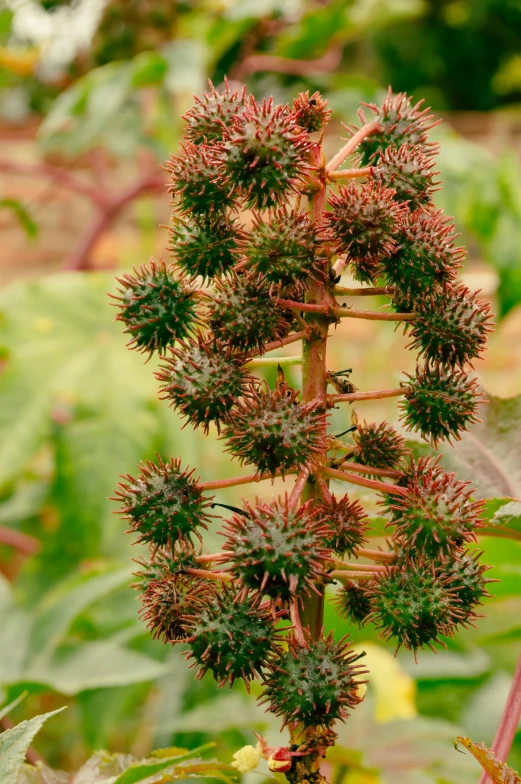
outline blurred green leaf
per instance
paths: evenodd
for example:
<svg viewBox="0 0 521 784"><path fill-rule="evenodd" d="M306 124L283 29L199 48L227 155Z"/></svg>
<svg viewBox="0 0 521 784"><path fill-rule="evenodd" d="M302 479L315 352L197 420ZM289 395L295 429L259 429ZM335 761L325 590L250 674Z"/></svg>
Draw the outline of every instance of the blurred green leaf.
<svg viewBox="0 0 521 784"><path fill-rule="evenodd" d="M24 762L26 752L35 736L49 718L65 709L61 709L37 716L30 720L22 722L16 726L0 734L0 779L3 784L17 784L18 772Z"/></svg>
<svg viewBox="0 0 521 784"><path fill-rule="evenodd" d="M135 784L162 771L175 766L180 763L193 757L211 748L216 744L206 744L185 753L173 756L155 760L151 759L133 763L121 774L114 780L113 784ZM212 762L207 763L211 769Z"/></svg>
<svg viewBox="0 0 521 784"><path fill-rule="evenodd" d="M460 479L470 481L475 489L475 495L479 498L515 498L521 496L521 441L519 434L521 427L521 396L508 399L502 399L486 394L488 403L481 406L479 414L482 422L474 426L452 447L444 447L440 450L444 467L455 472Z"/></svg>
<svg viewBox="0 0 521 784"><path fill-rule="evenodd" d="M142 52L132 60L131 79L132 86L138 88L148 86L161 84L168 70L168 64L164 57L158 52Z"/></svg>
<svg viewBox="0 0 521 784"><path fill-rule="evenodd" d="M37 223L33 219L27 208L19 201L15 199L3 198L5 199L0 199L0 209L8 209L15 215L21 227L25 232L29 239L35 239L38 234L39 228Z"/></svg>

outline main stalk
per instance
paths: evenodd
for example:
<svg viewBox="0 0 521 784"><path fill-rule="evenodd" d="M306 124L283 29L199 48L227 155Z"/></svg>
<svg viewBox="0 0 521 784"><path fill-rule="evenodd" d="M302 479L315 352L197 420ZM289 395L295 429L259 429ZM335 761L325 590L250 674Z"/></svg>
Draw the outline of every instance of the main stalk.
<svg viewBox="0 0 521 784"><path fill-rule="evenodd" d="M326 356L327 350L328 318L324 314L308 312L304 315L310 328L309 336L303 340L302 385L303 401L322 400L326 406L327 378ZM310 215L319 228L326 203L326 176L325 161L321 144L316 144L312 149L311 164L315 170L312 185L313 189L309 196ZM303 626L309 628L313 639L319 639L323 624L324 597L322 588L320 596L313 593L304 602L301 618ZM323 276L310 284L305 301L310 304L329 305L333 299L327 288L328 272L328 259L325 255L322 262ZM321 496L320 486L308 480L303 490L302 501ZM326 441L324 437L324 448L318 462L324 464L327 454ZM326 424L324 420L324 436L326 435Z"/></svg>

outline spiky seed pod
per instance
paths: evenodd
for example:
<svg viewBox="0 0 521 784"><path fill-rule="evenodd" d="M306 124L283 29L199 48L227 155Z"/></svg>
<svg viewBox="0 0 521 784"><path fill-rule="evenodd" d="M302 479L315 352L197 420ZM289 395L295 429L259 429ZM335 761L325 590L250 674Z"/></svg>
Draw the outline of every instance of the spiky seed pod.
<svg viewBox="0 0 521 784"><path fill-rule="evenodd" d="M371 596L371 590L370 586L361 587L355 583L352 583L347 586L342 588L337 592L333 601L340 616L345 618L354 622L360 627L364 626L367 618L372 611Z"/></svg>
<svg viewBox="0 0 521 784"><path fill-rule="evenodd" d="M426 645L434 650L433 642L441 642L439 635L452 636L455 624L463 620L465 616L458 593L444 567L437 567L432 563L415 563L409 560L399 565L388 567L386 572L379 575L371 587L372 611L366 620L374 623L377 628L381 629L381 637L387 640L394 636L397 642L397 649L401 646L414 651Z"/></svg>
<svg viewBox="0 0 521 784"><path fill-rule="evenodd" d="M448 370L439 365L427 366L417 369L415 377L407 374L409 381L405 388L404 399L400 404L402 418L408 429L420 432L422 437L432 442L435 447L440 439L460 438L460 432L466 430L468 425L478 421L477 410L482 400L478 390L478 381L474 378L470 378L462 371Z"/></svg>
<svg viewBox="0 0 521 784"><path fill-rule="evenodd" d="M468 611L471 616L475 607L482 603L482 599L491 596L487 589L487 584L496 581L485 577L485 573L492 568L479 561L484 552L468 551L453 560L449 565L445 564L446 571L452 579L452 587L457 591L464 612Z"/></svg>
<svg viewBox="0 0 521 784"><path fill-rule="evenodd" d="M176 218L170 230L170 249L174 253L177 264L190 276L201 276L208 279L227 273L237 262L238 243L243 236L242 228L238 222L225 213L218 213L211 216L193 216L189 219Z"/></svg>
<svg viewBox="0 0 521 784"><path fill-rule="evenodd" d="M384 271L389 282L394 285L396 292L396 300L403 305L414 305L418 301L434 293L443 291L448 283L454 282L465 254L464 248L454 246L454 227L450 219L441 210L437 211L418 209L411 213L404 213L396 252L391 256L383 260Z"/></svg>
<svg viewBox="0 0 521 784"><path fill-rule="evenodd" d="M141 597L141 604L140 617L145 622L154 639L162 638L165 643L185 641L188 636L187 630L189 626L192 615L200 612L210 599L213 593L213 587L189 575L178 575L174 577L167 577L151 580Z"/></svg>
<svg viewBox="0 0 521 784"><path fill-rule="evenodd" d="M111 295L117 302L118 312L116 319L123 322L126 327L125 332L131 335L128 347L151 354L157 350L160 354L177 339L181 339L187 336L197 324L198 319L196 302L193 298L193 291L175 273L172 267L167 267L163 262L152 259L149 264L134 270L134 275L126 274L117 279L121 287L118 291L119 296Z"/></svg>
<svg viewBox="0 0 521 784"><path fill-rule="evenodd" d="M345 186L340 186L338 193L330 196L329 201L332 211L324 214L330 236L338 252L347 254L355 279L364 282L374 282L380 273L382 260L389 257L396 249L396 239L404 209L403 205L396 204L394 190L369 182L359 186L352 182Z"/></svg>
<svg viewBox="0 0 521 784"><path fill-rule="evenodd" d="M395 199L400 202L407 202L408 207L411 211L417 208L430 203L434 192L439 183L434 181L434 177L440 172L434 170L435 163L434 158L424 154L422 147L418 145L412 146L405 144L398 149L394 147L389 147L381 154L377 165L373 171L373 178L385 187L395 189Z"/></svg>
<svg viewBox="0 0 521 784"><path fill-rule="evenodd" d="M315 503L314 510L319 517L327 525L328 531L324 539L324 546L338 554L342 555L346 554L353 555L354 551L366 542L365 536L369 523L363 508L357 500L351 501L347 494L338 500L334 495L327 499L322 499Z"/></svg>
<svg viewBox="0 0 521 784"><path fill-rule="evenodd" d="M303 287L312 279L320 275L320 264L316 254L319 243L314 223L309 219L308 213L282 207L269 214L265 221L260 215L255 214L252 230L240 247L249 261L250 268L260 275L261 273L269 284L279 284L287 289L299 284Z"/></svg>
<svg viewBox="0 0 521 784"><path fill-rule="evenodd" d="M173 348L156 376L162 383L160 397L171 402L195 427L202 426L205 433L208 433L210 423L214 423L219 431L223 419L246 391L251 378L243 368L243 360L215 341L210 342L203 335L198 335L196 340L181 343L178 348Z"/></svg>
<svg viewBox="0 0 521 784"><path fill-rule="evenodd" d="M267 607L263 607L249 598L239 597L224 587L221 592L213 597L212 601L205 604L204 608L191 619L188 641L190 648L189 658L194 658L194 666L200 666L196 678L202 678L206 671L210 670L221 688L229 681L230 685L237 679L242 678L247 686L270 660L277 648L276 643L279 639L275 632L273 619Z"/></svg>
<svg viewBox="0 0 521 784"><path fill-rule="evenodd" d="M266 279L253 275L234 275L229 279L217 280L213 294L213 300L208 307L208 322L215 335L232 348L244 351L254 349L262 351L265 344L283 338L288 334L293 316L279 308L270 295L270 287Z"/></svg>
<svg viewBox="0 0 521 784"><path fill-rule="evenodd" d="M246 86L240 91L232 92L225 77L223 92L219 92L209 79L209 91L203 94L202 98L195 96L195 105L183 117L187 124L184 134L185 138L194 144L199 145L204 143L213 144L222 140L224 132L232 125L234 116L240 113L244 108L246 100Z"/></svg>
<svg viewBox="0 0 521 784"><path fill-rule="evenodd" d="M269 665L270 673L264 676L265 687L261 699L261 704L267 702L269 711L283 718L284 725L324 726L329 727L337 720L344 721L348 718L350 710L361 702L356 693L359 686L366 681L357 680L366 672L358 662L365 654L354 653L347 643L347 637L336 643L331 635L315 642L307 635L306 647L300 647L294 640L289 642L289 650L278 655Z"/></svg>
<svg viewBox="0 0 521 784"><path fill-rule="evenodd" d="M309 91L302 92L294 99L293 106L293 110L295 114L295 119L299 126L303 128L309 133L320 131L329 122L331 115L331 111L328 107L328 103L317 90L309 97Z"/></svg>
<svg viewBox="0 0 521 784"><path fill-rule="evenodd" d="M406 448L404 438L391 426L385 422L379 424L365 422L357 424L357 430L352 434L356 445L355 459L364 465L382 469L392 469L400 467L403 457L410 451Z"/></svg>
<svg viewBox="0 0 521 784"><path fill-rule="evenodd" d="M232 188L217 175L215 164L210 154L211 150L203 145L199 146L187 142L182 145L181 156L171 156L165 167L170 174L168 191L173 197L174 207L179 209L184 213L210 216L224 212L226 208L233 207Z"/></svg>
<svg viewBox="0 0 521 784"><path fill-rule="evenodd" d="M400 148L404 143L413 146L418 145L427 152L435 152L437 148L436 144L428 142L428 131L438 123L432 122L433 116L429 114L430 108L421 109L423 100L412 106L412 100L403 93L393 94L390 87L381 107L374 104L362 104L371 111L373 117L366 119L364 112L360 110L359 115L363 125L370 120L376 120L379 125L379 129L364 139L357 148L361 166L366 166L377 163L380 154L390 147ZM353 125L350 129L354 135L358 129Z"/></svg>
<svg viewBox="0 0 521 784"><path fill-rule="evenodd" d="M274 476L280 470L283 475L291 469L309 467L323 448L325 413L312 403L306 404L296 402L298 390L293 389L284 382L279 382L275 390L271 391L267 385L251 387L249 398L239 402L228 419L224 437L228 441L227 450L243 464L256 465L259 474L267 473Z"/></svg>
<svg viewBox="0 0 521 784"><path fill-rule="evenodd" d="M236 515L225 524L224 533L227 538L223 550L230 553L231 571L247 588L256 592L260 597L267 596L275 603L288 603L292 598L307 595L325 578L324 566L329 553L323 544L327 530L322 520L315 512L311 501L297 508L290 507L287 495L281 500L276 500L271 504L245 505L245 515Z"/></svg>
<svg viewBox="0 0 521 784"><path fill-rule="evenodd" d="M422 471L410 478L407 487L407 495L394 497L383 502L393 518L387 525L394 527L393 538L408 551L420 552L429 558L443 558L447 556L454 556L467 543L476 539L476 531L483 526L480 516L483 508L483 501L473 502L471 498L473 490L468 483L457 480L454 474L443 472L437 464L433 464L427 471Z"/></svg>
<svg viewBox="0 0 521 784"><path fill-rule="evenodd" d="M477 293L471 294L468 288L461 283L453 287L432 295L416 304L417 318L412 323L411 334L413 339L409 346L420 351L428 361L438 363L452 368L458 365L462 367L481 355L487 340L487 335L492 329L491 324L490 305L476 299Z"/></svg>
<svg viewBox="0 0 521 784"><path fill-rule="evenodd" d="M205 498L197 482L193 477L194 471L182 470L180 459L172 459L165 464L158 455L158 464L148 461L140 463L140 472L137 478L127 475L119 485L113 500L119 501L122 505L119 513L130 521L130 530L138 533L138 541L144 542L154 547L172 546L178 539L190 539L194 535L201 540L199 529L206 528L210 517L206 510L211 504L211 499Z"/></svg>
<svg viewBox="0 0 521 784"><path fill-rule="evenodd" d="M223 175L231 188L238 188L245 197L247 207L260 210L273 207L286 202L308 170L306 156L311 144L306 133L297 123L287 106L274 106L272 99L259 104L251 97L242 113L233 117L233 126L225 134L222 144L218 145L215 157L222 169Z"/></svg>
<svg viewBox="0 0 521 784"><path fill-rule="evenodd" d="M142 591L146 590L151 582L155 580L168 579L172 578L181 573L187 568L198 568L199 566L196 557L196 552L190 542L182 540L177 542L169 553L158 550L149 561L143 558L135 559L141 570L133 574L138 578L138 582L132 584L132 586Z"/></svg>

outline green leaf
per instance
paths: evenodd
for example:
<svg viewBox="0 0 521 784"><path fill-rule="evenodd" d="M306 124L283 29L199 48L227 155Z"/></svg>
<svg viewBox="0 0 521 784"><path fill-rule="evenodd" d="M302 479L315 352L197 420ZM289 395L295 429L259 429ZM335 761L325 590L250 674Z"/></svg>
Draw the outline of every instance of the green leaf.
<svg viewBox="0 0 521 784"><path fill-rule="evenodd" d="M132 85L137 88L147 86L161 84L168 70L168 64L165 58L157 52L142 52L135 57L132 61L131 73Z"/></svg>
<svg viewBox="0 0 521 784"><path fill-rule="evenodd" d="M86 573L82 573L64 582L53 592L45 596L40 606L35 613L34 627L31 636L31 647L34 654L34 661L39 662L46 661L63 640L68 629L74 619L89 606L95 602L105 597L114 590L128 583L131 572L131 564L124 567L113 568L101 573L94 570Z"/></svg>
<svg viewBox="0 0 521 784"><path fill-rule="evenodd" d="M53 655L44 661L36 661L24 674L24 679L48 686L61 693L68 695L74 695L83 690L112 687L151 681L173 670L172 664L163 663L146 655L125 648L110 640L105 640L83 643L73 650L65 648L57 650Z"/></svg>
<svg viewBox="0 0 521 784"><path fill-rule="evenodd" d="M30 720L24 721L0 735L0 781L4 784L17 784L17 774L24 762L26 752L33 739L46 721L52 716L62 712L66 708L62 708L52 712L37 716Z"/></svg>
<svg viewBox="0 0 521 784"><path fill-rule="evenodd" d="M454 447L446 447L442 448L442 463L446 469L454 471L460 479L471 481L477 498L512 498L521 497L521 440L518 435L521 430L521 396L507 399L486 395L488 403L481 406L479 416L483 421L464 434Z"/></svg>
<svg viewBox="0 0 521 784"><path fill-rule="evenodd" d="M513 500L510 498L495 498L487 500L485 507L484 520L487 524L486 526L480 533L496 536L521 540L521 501Z"/></svg>
<svg viewBox="0 0 521 784"><path fill-rule="evenodd" d="M35 239L38 233L38 226L31 216L27 208L19 201L14 199L5 198L0 200L0 208L8 209L13 212L19 223L29 239Z"/></svg>
<svg viewBox="0 0 521 784"><path fill-rule="evenodd" d="M144 760L131 764L128 769L121 774L114 780L113 784L135 784L142 781L147 778L187 760L215 746L214 742L176 756L157 760Z"/></svg>
<svg viewBox="0 0 521 784"><path fill-rule="evenodd" d="M0 720L6 716L26 698L28 692L24 692L15 699L10 703L0 709Z"/></svg>

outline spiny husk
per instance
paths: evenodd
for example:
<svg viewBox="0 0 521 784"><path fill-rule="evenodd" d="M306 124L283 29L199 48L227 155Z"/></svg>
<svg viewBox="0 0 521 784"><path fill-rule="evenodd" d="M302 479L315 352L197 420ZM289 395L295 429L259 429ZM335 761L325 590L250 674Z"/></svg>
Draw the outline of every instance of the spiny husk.
<svg viewBox="0 0 521 784"><path fill-rule="evenodd" d="M120 514L130 522L130 532L138 533L138 541L147 543L154 547L172 547L177 540L190 539L194 535L201 540L200 529L205 529L211 517L206 511L213 499L204 497L197 480L193 478L194 468L190 471L181 468L181 460L172 458L165 464L158 455L156 464L148 460L139 464L140 472L137 478L127 475L119 485L113 500L121 502Z"/></svg>
<svg viewBox="0 0 521 784"><path fill-rule="evenodd" d="M478 421L477 411L482 399L479 393L477 379L471 378L462 371L446 369L439 365L432 366L426 365L422 368L417 368L415 377L407 374L409 381L405 387L404 400L400 403L401 417L408 428L419 432L426 440L430 440L435 447L441 439L460 439L462 431L467 430L468 425Z"/></svg>
<svg viewBox="0 0 521 784"><path fill-rule="evenodd" d="M358 187L353 181L346 186L340 186L338 193L330 196L329 201L332 211L324 214L328 234L338 253L347 255L355 279L364 282L374 282L382 271L382 260L390 257L397 249L397 237L401 224L404 207L395 201L395 191L370 181Z"/></svg>
<svg viewBox="0 0 521 784"><path fill-rule="evenodd" d="M255 465L259 474L269 473L274 476L279 470L283 475L290 470L311 467L315 459L323 450L325 442L324 430L325 412L313 403L305 404L297 402L298 390L294 390L284 382L279 382L273 392L266 384L252 386L246 399L240 401L227 418L223 437L227 440L226 450L245 464Z"/></svg>
<svg viewBox="0 0 521 784"><path fill-rule="evenodd" d="M207 337L200 334L195 339L182 343L172 350L156 376L162 383L160 398L170 401L194 427L201 426L207 434L211 423L215 424L218 432L224 419L243 395L248 393L253 379L243 368L244 360L232 353L229 347L223 346L215 341L209 341Z"/></svg>
<svg viewBox="0 0 521 784"><path fill-rule="evenodd" d="M240 91L231 91L228 81L225 76L224 81L224 90L220 93L209 79L209 90L200 97L195 96L195 105L187 111L183 118L187 124L184 131L184 135L186 139L196 145L205 144L214 144L221 141L226 130L232 126L234 117L242 112L246 103L246 86Z"/></svg>
<svg viewBox="0 0 521 784"><path fill-rule="evenodd" d="M223 550L230 554L231 571L248 590L255 591L259 597L268 596L274 605L281 603L286 606L293 599L299 600L312 591L317 591L317 585L326 579L325 568L329 552L324 544L327 528L320 512L309 502L297 508L291 507L287 494L282 500L276 499L270 504L257 503L254 507L246 502L244 514L236 515L224 525L224 534L227 538Z"/></svg>
<svg viewBox="0 0 521 784"><path fill-rule="evenodd" d="M353 652L345 638L336 643L331 634L315 642L307 633L305 647L301 647L293 639L289 644L289 650L275 658L269 665L269 674L264 676L264 690L260 703L268 703L268 710L283 719L284 725L324 726L329 727L338 720L345 721L349 715L349 711L361 702L356 689L367 681L357 680L367 672L358 662L365 654Z"/></svg>
<svg viewBox="0 0 521 784"><path fill-rule="evenodd" d="M198 324L198 313L196 301L193 297L193 291L172 266L167 267L164 262L152 259L149 264L134 270L134 275L126 273L117 280L120 285L118 296L110 295L116 300L119 311L115 319L123 322L126 327L125 332L132 335L127 347L151 354L155 351L161 353L177 339L182 339L188 336Z"/></svg>

